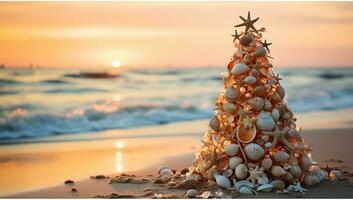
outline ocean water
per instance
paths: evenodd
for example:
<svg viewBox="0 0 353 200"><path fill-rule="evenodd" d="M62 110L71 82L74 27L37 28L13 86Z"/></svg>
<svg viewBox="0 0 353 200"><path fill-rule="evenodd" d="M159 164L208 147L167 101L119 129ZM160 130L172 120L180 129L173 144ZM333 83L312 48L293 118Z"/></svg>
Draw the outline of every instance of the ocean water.
<svg viewBox="0 0 353 200"><path fill-rule="evenodd" d="M83 76L79 70L39 69L0 69L0 140L41 137L53 135L89 132L111 129L123 129L141 126L169 123L177 121L201 119L210 117L213 112L213 107L216 98L220 93L222 85L222 76L223 68L158 68L154 69L128 69L121 71L120 77L98 78ZM294 112L307 112L325 110L333 110L353 107L353 69L276 69L283 79L281 83L286 88L286 100Z"/></svg>

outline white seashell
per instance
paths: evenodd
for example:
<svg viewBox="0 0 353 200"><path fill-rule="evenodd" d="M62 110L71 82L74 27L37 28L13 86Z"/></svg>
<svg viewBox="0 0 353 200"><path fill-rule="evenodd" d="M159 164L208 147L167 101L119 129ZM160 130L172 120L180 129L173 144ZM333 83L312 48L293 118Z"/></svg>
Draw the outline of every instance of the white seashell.
<svg viewBox="0 0 353 200"><path fill-rule="evenodd" d="M189 189L186 193L186 195L185 196L189 198L194 198L198 195L198 191L194 189Z"/></svg>
<svg viewBox="0 0 353 200"><path fill-rule="evenodd" d="M223 173L222 175L226 177L229 177L233 174L233 170L231 169L226 169Z"/></svg>
<svg viewBox="0 0 353 200"><path fill-rule="evenodd" d="M306 175L304 179L304 183L309 186L315 185L321 182L320 181L320 180L318 176L314 174L309 174L307 175Z"/></svg>
<svg viewBox="0 0 353 200"><path fill-rule="evenodd" d="M271 168L272 166L272 161L270 157L266 157L262 160L261 164L261 168L262 167L265 169L263 170L267 170Z"/></svg>
<svg viewBox="0 0 353 200"><path fill-rule="evenodd" d="M235 64L231 71L232 74L237 75L243 74L248 72L249 70L250 72L250 69L246 64L242 63L239 63Z"/></svg>
<svg viewBox="0 0 353 200"><path fill-rule="evenodd" d="M230 114L234 114L236 111L236 106L232 103L225 103L223 106L223 108L226 112Z"/></svg>
<svg viewBox="0 0 353 200"><path fill-rule="evenodd" d="M239 191L240 193L245 194L253 194L253 190L247 187L242 187Z"/></svg>
<svg viewBox="0 0 353 200"><path fill-rule="evenodd" d="M276 108L272 110L272 118L275 120L273 121L278 121L280 117L280 113L278 109L277 110Z"/></svg>
<svg viewBox="0 0 353 200"><path fill-rule="evenodd" d="M279 86L278 91L278 93L282 100L283 98L284 100L285 93L285 89L281 86Z"/></svg>
<svg viewBox="0 0 353 200"><path fill-rule="evenodd" d="M168 168L165 168L160 171L160 175L164 175L173 176L174 174L172 170Z"/></svg>
<svg viewBox="0 0 353 200"><path fill-rule="evenodd" d="M271 184L265 184L261 185L256 189L257 191L266 192L271 192L271 190L272 190L274 186Z"/></svg>
<svg viewBox="0 0 353 200"><path fill-rule="evenodd" d="M295 178L299 178L301 176L302 172L301 168L298 166L292 166L289 170L289 171L293 176Z"/></svg>
<svg viewBox="0 0 353 200"><path fill-rule="evenodd" d="M255 138L256 134L256 127L254 126L249 128L245 128L244 125L239 125L236 131L236 135L238 140L243 143L248 143L252 141Z"/></svg>
<svg viewBox="0 0 353 200"><path fill-rule="evenodd" d="M242 164L240 164L236 167L235 172L235 174L238 179L242 179L246 178L246 177L248 173L248 169L247 169L246 165Z"/></svg>
<svg viewBox="0 0 353 200"><path fill-rule="evenodd" d="M300 164L301 168L305 171L309 170L309 169L312 164L311 158L306 155L305 155L303 156L302 156L300 160Z"/></svg>
<svg viewBox="0 0 353 200"><path fill-rule="evenodd" d="M252 84L256 83L257 79L253 76L247 76L244 80L245 83L248 84Z"/></svg>
<svg viewBox="0 0 353 200"><path fill-rule="evenodd" d="M275 125L275 123L273 119L270 114L264 111L261 111L257 118L256 124L257 128L263 131L272 131L274 129Z"/></svg>
<svg viewBox="0 0 353 200"><path fill-rule="evenodd" d="M235 157L231 157L228 162L228 165L230 169L235 169L238 165L242 163L242 158L241 158L237 156L233 156Z"/></svg>
<svg viewBox="0 0 353 200"><path fill-rule="evenodd" d="M262 175L258 177L257 180L258 184L262 185L270 183L269 182L269 180L267 176L266 175Z"/></svg>
<svg viewBox="0 0 353 200"><path fill-rule="evenodd" d="M230 156L234 156L238 153L239 149L239 145L237 144L228 144L225 149L225 153Z"/></svg>
<svg viewBox="0 0 353 200"><path fill-rule="evenodd" d="M231 187L231 183L227 177L220 175L216 175L214 176L216 181L217 185L225 189L229 190Z"/></svg>
<svg viewBox="0 0 353 200"><path fill-rule="evenodd" d="M272 147L272 143L270 142L266 142L264 146L266 147L264 148L271 148Z"/></svg>
<svg viewBox="0 0 353 200"><path fill-rule="evenodd" d="M199 196L202 197L204 199L208 199L208 198L212 197L212 195L210 191L206 191L204 192Z"/></svg>
<svg viewBox="0 0 353 200"><path fill-rule="evenodd" d="M215 115L210 119L209 124L209 125L214 131L218 131L220 128L220 122L219 118Z"/></svg>
<svg viewBox="0 0 353 200"><path fill-rule="evenodd" d="M244 187L250 188L253 188L254 186L254 184L249 181L245 180L242 180L235 183L235 188L237 191L241 191L239 190Z"/></svg>
<svg viewBox="0 0 353 200"><path fill-rule="evenodd" d="M284 151L279 151L275 153L273 157L276 162L278 162L283 163L288 161L290 157L290 155Z"/></svg>
<svg viewBox="0 0 353 200"><path fill-rule="evenodd" d="M158 174L161 174L161 171L164 169L169 169L169 168L165 166L160 166L162 167L158 167L157 171L158 169Z"/></svg>
<svg viewBox="0 0 353 200"><path fill-rule="evenodd" d="M278 177L282 176L287 173L282 167L278 166L272 166L271 170L271 174L276 177Z"/></svg>
<svg viewBox="0 0 353 200"><path fill-rule="evenodd" d="M248 102L251 107L257 111L261 111L264 107L264 103L265 104L263 99L260 97L257 97L250 99Z"/></svg>
<svg viewBox="0 0 353 200"><path fill-rule="evenodd" d="M230 86L226 88L225 93L225 98L228 102L233 103L235 102L238 95L238 93L236 89L232 86Z"/></svg>
<svg viewBox="0 0 353 200"><path fill-rule="evenodd" d="M270 101L266 99L264 101L264 110L269 111L271 111L272 107L272 105Z"/></svg>
<svg viewBox="0 0 353 200"><path fill-rule="evenodd" d="M274 186L274 189L279 190L283 190L285 188L285 184L284 181L280 180L276 180L278 179L271 181L270 184Z"/></svg>
<svg viewBox="0 0 353 200"><path fill-rule="evenodd" d="M244 151L246 155L250 160L254 160L254 161L258 160L265 155L265 152L263 148L259 145L255 143L252 143L248 144L244 147Z"/></svg>
<svg viewBox="0 0 353 200"><path fill-rule="evenodd" d="M255 56L259 57L266 56L267 51L266 50L263 46L258 46L255 51L256 52L252 53L254 57Z"/></svg>

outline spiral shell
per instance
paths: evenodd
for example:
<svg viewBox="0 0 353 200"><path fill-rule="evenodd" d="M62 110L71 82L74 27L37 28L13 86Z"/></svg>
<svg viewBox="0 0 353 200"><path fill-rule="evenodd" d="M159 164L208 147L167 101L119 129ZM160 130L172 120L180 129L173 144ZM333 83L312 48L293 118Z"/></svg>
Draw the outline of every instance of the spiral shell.
<svg viewBox="0 0 353 200"><path fill-rule="evenodd" d="M239 147L239 145L237 144L228 144L225 149L225 153L230 156L234 156L238 153Z"/></svg>
<svg viewBox="0 0 353 200"><path fill-rule="evenodd" d="M235 169L238 165L242 163L243 160L241 160L243 159L237 156L233 156L235 157L231 157L228 162L228 167L231 169Z"/></svg>
<svg viewBox="0 0 353 200"><path fill-rule="evenodd" d="M240 164L236 167L235 172L235 174L238 179L243 179L247 177L248 171L247 166L244 164Z"/></svg>
<svg viewBox="0 0 353 200"><path fill-rule="evenodd" d="M234 75L238 75L246 73L249 71L250 71L250 69L246 64L242 63L239 63L235 64L231 71L232 74Z"/></svg>
<svg viewBox="0 0 353 200"><path fill-rule="evenodd" d="M311 158L306 155L305 155L303 156L302 156L300 160L300 164L301 168L305 171L309 170L309 169L312 164Z"/></svg>
<svg viewBox="0 0 353 200"><path fill-rule="evenodd" d="M215 131L218 131L220 128L220 122L219 118L215 115L214 115L209 122L209 126Z"/></svg>
<svg viewBox="0 0 353 200"><path fill-rule="evenodd" d="M291 166L291 169L290 167L289 171L293 176L295 178L299 178L302 173L302 171L300 167L298 166Z"/></svg>
<svg viewBox="0 0 353 200"><path fill-rule="evenodd" d="M238 93L236 89L232 86L229 86L225 91L225 98L229 103L233 103L235 102L238 95Z"/></svg>
<svg viewBox="0 0 353 200"><path fill-rule="evenodd" d="M287 173L282 167L278 166L273 166L271 169L271 174L276 177L278 177L282 176Z"/></svg>
<svg viewBox="0 0 353 200"><path fill-rule="evenodd" d="M272 161L270 157L266 156L262 161L261 163L261 167L265 168L263 169L266 170L267 170L271 168L272 166Z"/></svg>
<svg viewBox="0 0 353 200"><path fill-rule="evenodd" d="M250 99L248 102L251 107L257 111L261 111L264 107L265 102L264 101L261 97L257 97Z"/></svg>
<svg viewBox="0 0 353 200"><path fill-rule="evenodd" d="M309 174L307 175L306 175L304 179L304 183L309 186L315 185L319 183L320 183L320 179L317 175L313 174Z"/></svg>
<svg viewBox="0 0 353 200"><path fill-rule="evenodd" d="M274 156L273 155L275 161L278 162L283 163L288 161L290 157L290 155L284 151L279 151L275 153Z"/></svg>
<svg viewBox="0 0 353 200"><path fill-rule="evenodd" d="M254 161L258 160L265 155L265 152L263 148L259 145L255 143L252 143L248 144L244 147L244 151L246 155L250 160L254 160Z"/></svg>
<svg viewBox="0 0 353 200"><path fill-rule="evenodd" d="M275 123L272 117L269 113L262 111L261 111L257 118L256 125L257 128L263 131L272 131L274 129L275 125Z"/></svg>

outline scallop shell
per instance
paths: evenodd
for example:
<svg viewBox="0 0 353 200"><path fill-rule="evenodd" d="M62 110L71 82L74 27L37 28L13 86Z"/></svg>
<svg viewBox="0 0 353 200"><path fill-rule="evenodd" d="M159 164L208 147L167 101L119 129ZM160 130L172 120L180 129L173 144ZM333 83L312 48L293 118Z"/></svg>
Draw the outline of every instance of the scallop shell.
<svg viewBox="0 0 353 200"><path fill-rule="evenodd" d="M276 177L278 177L282 176L287 173L282 167L278 166L273 166L271 169L271 174Z"/></svg>
<svg viewBox="0 0 353 200"><path fill-rule="evenodd" d="M284 181L276 179L272 181L271 180L270 184L273 185L276 190L283 190L285 188L285 184Z"/></svg>
<svg viewBox="0 0 353 200"><path fill-rule="evenodd" d="M190 189L186 192L185 196L189 198L195 198L198 194L199 192L195 189Z"/></svg>
<svg viewBox="0 0 353 200"><path fill-rule="evenodd" d="M290 155L284 151L279 151L275 153L273 157L276 162L278 162L283 163L288 161L290 157Z"/></svg>
<svg viewBox="0 0 353 200"><path fill-rule="evenodd" d="M231 183L227 177L220 175L214 175L217 185L225 189L229 190L231 187Z"/></svg>
<svg viewBox="0 0 353 200"><path fill-rule="evenodd" d="M245 128L243 125L239 125L237 129L236 134L238 140L243 143L248 143L252 141L255 138L256 134L256 128L257 127L253 126L249 128Z"/></svg>
<svg viewBox="0 0 353 200"><path fill-rule="evenodd" d="M256 87L252 90L252 94L254 94L256 96L260 96L261 97L265 96L266 92L265 88L262 86L258 86Z"/></svg>
<svg viewBox="0 0 353 200"><path fill-rule="evenodd" d="M233 103L225 103L223 106L223 108L226 112L230 114L234 114L235 113L237 108L236 107Z"/></svg>
<svg viewBox="0 0 353 200"><path fill-rule="evenodd" d="M309 174L307 175L306 175L304 179L304 183L309 186L315 185L319 183L320 183L320 179L317 175L313 174Z"/></svg>
<svg viewBox="0 0 353 200"><path fill-rule="evenodd" d="M244 164L240 164L236 167L235 171L235 175L238 179L242 179L246 178L248 174L248 170L246 165Z"/></svg>
<svg viewBox="0 0 353 200"><path fill-rule="evenodd" d="M248 84L252 84L256 83L257 79L253 76L247 76L244 80L245 83Z"/></svg>
<svg viewBox="0 0 353 200"><path fill-rule="evenodd" d="M254 161L258 160L265 155L265 150L259 145L255 143L249 143L251 144L247 144L244 148L244 151L246 155L250 160L254 160Z"/></svg>
<svg viewBox="0 0 353 200"><path fill-rule="evenodd" d="M302 172L301 168L298 166L292 166L289 170L289 171L293 176L295 178L299 178L301 176Z"/></svg>
<svg viewBox="0 0 353 200"><path fill-rule="evenodd" d="M278 121L280 117L280 113L278 109L274 108L272 111L272 115L271 113L273 119L275 120L273 121Z"/></svg>
<svg viewBox="0 0 353 200"><path fill-rule="evenodd" d="M251 107L257 111L261 111L264 107L265 102L264 101L261 97L257 97L250 99L248 102Z"/></svg>
<svg viewBox="0 0 353 200"><path fill-rule="evenodd" d="M243 74L248 72L249 70L250 72L250 69L246 64L242 63L239 63L235 64L231 71L232 74L237 75Z"/></svg>
<svg viewBox="0 0 353 200"><path fill-rule="evenodd" d="M285 89L281 86L279 86L278 89L278 93L282 100L283 98L284 100L285 93Z"/></svg>
<svg viewBox="0 0 353 200"><path fill-rule="evenodd" d="M307 155L303 155L305 156L302 156L300 160L300 164L301 168L305 171L309 170L310 166L312 165L312 161L311 161L310 157L307 156Z"/></svg>
<svg viewBox="0 0 353 200"><path fill-rule="evenodd" d="M266 99L264 101L264 110L269 111L271 111L272 107L272 106L271 102Z"/></svg>
<svg viewBox="0 0 353 200"><path fill-rule="evenodd" d="M243 159L237 156L233 156L235 157L231 157L228 162L228 167L231 169L235 169L238 165L242 163L243 160L241 160Z"/></svg>
<svg viewBox="0 0 353 200"><path fill-rule="evenodd" d="M234 156L238 153L239 149L239 145L237 144L228 144L226 147L224 152L228 155L230 156Z"/></svg>
<svg viewBox="0 0 353 200"><path fill-rule="evenodd" d="M253 40L252 36L249 34L242 36L239 41L241 42L239 43L243 46L248 46Z"/></svg>
<svg viewBox="0 0 353 200"><path fill-rule="evenodd" d="M271 168L272 166L272 159L270 157L266 156L262 161L261 163L261 167L265 168L263 169L266 170L267 170Z"/></svg>
<svg viewBox="0 0 353 200"><path fill-rule="evenodd" d="M214 115L209 122L210 127L215 131L218 131L220 128L220 122L219 118L215 115Z"/></svg>
<svg viewBox="0 0 353 200"><path fill-rule="evenodd" d="M225 98L228 102L233 103L235 102L238 95L238 93L236 89L232 86L229 86L225 91Z"/></svg>
<svg viewBox="0 0 353 200"><path fill-rule="evenodd" d="M275 125L275 123L273 119L270 114L264 111L261 111L257 118L256 124L257 128L263 131L272 131L274 129Z"/></svg>
<svg viewBox="0 0 353 200"><path fill-rule="evenodd" d="M254 56L259 57L266 56L267 51L266 51L265 47L261 46L258 46L253 54Z"/></svg>

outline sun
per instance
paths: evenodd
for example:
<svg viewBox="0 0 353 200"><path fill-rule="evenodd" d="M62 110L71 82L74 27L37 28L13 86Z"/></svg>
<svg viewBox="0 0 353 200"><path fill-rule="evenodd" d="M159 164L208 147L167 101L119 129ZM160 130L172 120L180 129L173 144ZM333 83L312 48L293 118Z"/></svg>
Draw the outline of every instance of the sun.
<svg viewBox="0 0 353 200"><path fill-rule="evenodd" d="M120 68L121 66L121 62L120 61L115 59L115 60L112 61L112 67L116 68Z"/></svg>

